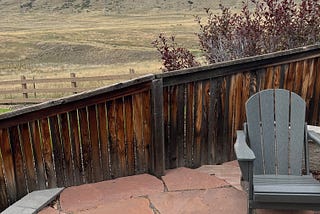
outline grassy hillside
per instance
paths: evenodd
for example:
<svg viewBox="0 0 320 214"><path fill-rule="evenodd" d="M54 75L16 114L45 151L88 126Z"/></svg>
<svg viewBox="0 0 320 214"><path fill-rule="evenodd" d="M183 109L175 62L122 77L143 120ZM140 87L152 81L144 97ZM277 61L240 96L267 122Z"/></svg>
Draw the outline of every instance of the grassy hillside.
<svg viewBox="0 0 320 214"><path fill-rule="evenodd" d="M105 0L91 0L88 7L80 7L85 0L57 0L53 1L45 0L0 0L0 79L19 79L21 75L41 77L50 77L55 76L68 77L70 72L74 72L79 76L104 75L118 73L128 73L131 68L140 74L160 72L161 62L155 49L150 43L161 33L172 34L176 35L177 42L192 50L196 55L200 56L198 41L195 33L199 29L193 17L203 13L205 8L218 8L219 1L204 0L200 1L170 0L111 0L106 12ZM223 3L234 7L240 4L240 0L230 0ZM32 7L26 7L31 2ZM69 2L67 7L65 2Z"/></svg>

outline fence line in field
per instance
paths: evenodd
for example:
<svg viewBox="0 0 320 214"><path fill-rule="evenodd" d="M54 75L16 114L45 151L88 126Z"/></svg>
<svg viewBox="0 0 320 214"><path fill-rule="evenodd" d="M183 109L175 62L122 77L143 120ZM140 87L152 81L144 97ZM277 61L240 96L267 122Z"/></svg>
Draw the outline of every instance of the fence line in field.
<svg viewBox="0 0 320 214"><path fill-rule="evenodd" d="M135 73L130 70L130 74L107 75L101 76L77 77L75 73L70 73L70 77L60 78L36 78L35 76L28 78L22 74L21 79L0 81L0 104L10 104L33 103L39 103L50 100L57 97L52 96L53 93L74 94L93 89L98 87L90 86L80 87L78 83L88 82L114 80L126 80L134 78L141 75ZM48 83L54 83L58 84L65 83L63 87L58 86L37 87L40 84L45 84ZM39 96L39 93L46 95Z"/></svg>

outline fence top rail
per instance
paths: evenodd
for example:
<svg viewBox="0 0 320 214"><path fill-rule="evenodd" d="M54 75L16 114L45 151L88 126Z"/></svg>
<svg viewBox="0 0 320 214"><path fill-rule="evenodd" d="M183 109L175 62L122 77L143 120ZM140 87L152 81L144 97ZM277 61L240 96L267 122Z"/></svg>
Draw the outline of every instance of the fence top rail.
<svg viewBox="0 0 320 214"><path fill-rule="evenodd" d="M85 99L88 98L100 95L105 93L109 93L116 90L120 90L132 86L149 82L153 80L155 76L153 74L149 74L144 76L127 81L119 83L114 84L109 86L99 88L83 92L65 97L52 100L42 103L23 108L9 112L1 114L0 115L0 128L1 126L1 120L4 120L19 116L25 114L33 112L60 105L80 101Z"/></svg>
<svg viewBox="0 0 320 214"><path fill-rule="evenodd" d="M247 70L257 69L272 65L276 65L280 63L288 62L310 58L317 56L320 56L320 44L315 44L317 45L312 45L283 51L275 52L267 54L256 56L248 57L224 62L216 63L211 65L195 67L196 68L190 68L159 74L156 75L156 78L163 78L163 82L164 86L186 83L188 82L229 75L240 71Z"/></svg>

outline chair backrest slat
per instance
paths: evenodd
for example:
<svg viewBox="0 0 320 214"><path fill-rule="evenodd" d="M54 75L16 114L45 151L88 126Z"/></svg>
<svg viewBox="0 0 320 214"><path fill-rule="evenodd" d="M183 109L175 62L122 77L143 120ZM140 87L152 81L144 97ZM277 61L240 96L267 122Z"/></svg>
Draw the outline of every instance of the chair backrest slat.
<svg viewBox="0 0 320 214"><path fill-rule="evenodd" d="M250 105L246 105L246 110L247 120L248 130L257 130L255 131L249 131L248 134L251 148L255 153L256 158L254 162L254 172L257 174L264 174L264 170L263 155L263 151L261 141L261 131L260 120L261 122L260 115L260 96L254 96L250 98Z"/></svg>
<svg viewBox="0 0 320 214"><path fill-rule="evenodd" d="M263 147L264 159L265 174L275 174L275 144L274 140L275 136L274 117L274 101L273 90L265 90L260 93L260 104L262 132L262 143Z"/></svg>
<svg viewBox="0 0 320 214"><path fill-rule="evenodd" d="M268 89L260 92L252 96L246 103L246 109L248 128L248 133L250 145L255 154L256 158L254 165L254 174L288 174L301 175L302 159L304 144L305 104L304 100L296 94L282 89Z"/></svg>
<svg viewBox="0 0 320 214"><path fill-rule="evenodd" d="M281 90L276 90L275 93L275 110L276 132L276 142L277 170L277 174L284 174L284 175L289 173L289 164L288 166L289 150L288 152L289 146L288 147L289 142L289 133L288 129L289 125L289 116L290 108L289 110L290 102L290 93L287 92L289 91Z"/></svg>
<svg viewBox="0 0 320 214"><path fill-rule="evenodd" d="M290 168L291 174L297 175L301 174L302 160L303 159L301 159L304 146L301 142L304 142L304 137L305 115L305 103L300 97L291 95L291 111L290 122L291 126L290 133L290 154L289 158Z"/></svg>

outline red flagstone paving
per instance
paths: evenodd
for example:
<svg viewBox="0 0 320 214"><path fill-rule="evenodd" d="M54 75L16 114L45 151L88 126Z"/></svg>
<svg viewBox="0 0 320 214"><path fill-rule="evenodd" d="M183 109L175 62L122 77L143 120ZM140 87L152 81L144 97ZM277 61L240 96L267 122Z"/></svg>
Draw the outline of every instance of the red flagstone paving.
<svg viewBox="0 0 320 214"><path fill-rule="evenodd" d="M231 187L226 187L224 188L219 188L203 190L197 190L173 192L166 192L159 194L149 196L151 202L157 209L161 214L175 214L194 213L201 214L218 213L224 214L228 213L232 214L237 213L241 213L245 214L247 209L246 207L247 205L246 194L243 192Z"/></svg>
<svg viewBox="0 0 320 214"><path fill-rule="evenodd" d="M88 210L80 212L82 214L123 214L154 214L152 210L149 206L149 200L145 198L140 197L138 198L134 198L121 201L118 201L101 205L93 209Z"/></svg>
<svg viewBox="0 0 320 214"><path fill-rule="evenodd" d="M247 214L247 197L245 192L241 189L240 182L240 171L237 162L234 161L220 165L209 165L200 167L197 169L190 169L183 167L166 171L161 180L153 176L147 174L131 176L92 184L88 184L67 188L61 193L59 203L55 205L56 209L49 207L42 210L39 214L106 214L186 214ZM288 211L262 210L256 210L256 214L315 214L318 212L306 211Z"/></svg>
<svg viewBox="0 0 320 214"><path fill-rule="evenodd" d="M132 198L146 195L150 194L163 192L164 188L162 181L153 176L146 174L142 174L144 175L139 175L124 177L112 180L91 184L86 184L84 185L66 188L60 195L60 204L63 211L68 212L72 212L91 209L105 203L115 202L119 200L124 200Z"/></svg>
<svg viewBox="0 0 320 214"><path fill-rule="evenodd" d="M220 179L215 176L210 176L209 174L205 173L195 170L183 167L175 169L171 170L168 170L162 178L168 189L168 191L175 191L201 189L207 189L221 187L231 185L224 181L225 180Z"/></svg>

